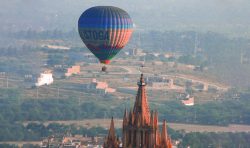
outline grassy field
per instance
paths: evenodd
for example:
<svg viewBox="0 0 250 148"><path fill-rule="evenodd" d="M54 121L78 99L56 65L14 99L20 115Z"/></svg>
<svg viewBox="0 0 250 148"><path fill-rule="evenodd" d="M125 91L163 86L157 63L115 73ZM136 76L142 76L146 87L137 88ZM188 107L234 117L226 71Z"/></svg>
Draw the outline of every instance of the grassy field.
<svg viewBox="0 0 250 148"><path fill-rule="evenodd" d="M140 76L141 71L145 74L145 77L154 76L164 77L174 79L174 82L180 81L182 86L178 86L184 91L184 88L186 81L191 81L194 83L204 83L221 87L227 87L222 83L220 83L215 79L207 74L207 72L200 72L194 71L188 67L188 65L179 64L179 67L171 66L171 64L165 63L161 65L153 64L152 61L147 61L144 68L140 67L142 62L138 59L134 59L132 58L124 60L120 58L115 58L111 64L107 66L109 72L105 73L101 72L101 68L103 65L96 63L91 63L85 62L79 63L81 66L81 74L73 76L69 78L55 78L54 83L50 86L43 86L36 89L32 89L26 88L22 85L26 83L24 80L24 76L19 76L18 79L10 75L8 79L8 88L23 88L22 97L23 98L45 99L50 98L69 98L72 93L78 98L87 97L91 94L83 90L82 85L84 84L88 84L92 81L93 77L99 81L103 81L108 83L111 88L117 89L125 87L137 87L137 82ZM149 92L149 99L167 100L174 99L176 94L175 90L168 90L164 87L158 88L150 88L150 86L146 86ZM200 102L212 101L214 97L210 94L204 91L201 96L200 92L193 95L199 97ZM0 88L7 88L7 82L6 77L1 77L0 82ZM127 93L122 92L118 92L111 94L119 98L127 98ZM45 60L47 56L43 55L42 59Z"/></svg>

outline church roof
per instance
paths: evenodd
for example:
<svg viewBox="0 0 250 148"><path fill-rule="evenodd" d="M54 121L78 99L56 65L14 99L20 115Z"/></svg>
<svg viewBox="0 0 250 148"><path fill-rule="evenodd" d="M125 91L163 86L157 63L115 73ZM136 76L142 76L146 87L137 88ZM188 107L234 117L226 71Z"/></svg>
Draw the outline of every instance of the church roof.
<svg viewBox="0 0 250 148"><path fill-rule="evenodd" d="M163 145L167 145L167 137L168 139L167 134L166 123L165 119L163 123L162 130L161 139L162 145L165 144Z"/></svg>
<svg viewBox="0 0 250 148"><path fill-rule="evenodd" d="M138 83L138 90L135 103L134 106L133 112L136 116L136 114L142 119L138 119L142 122L142 125L146 124L150 124L150 111L147 99L146 90L145 88L146 84L144 80L143 74L141 74L141 77L139 82Z"/></svg>
<svg viewBox="0 0 250 148"><path fill-rule="evenodd" d="M109 132L108 134L108 138L106 139L112 140L116 139L115 132L114 121L112 116Z"/></svg>
<svg viewBox="0 0 250 148"><path fill-rule="evenodd" d="M146 86L143 75L142 73L141 76L139 83L138 81L138 90L135 101L134 108L130 110L129 114L126 108L125 110L123 120L123 134L122 143L123 147L143 147L172 148L171 139L168 135L166 125L166 121L163 122L162 132L159 131L158 124L158 112L153 110L151 114L150 112L149 105L147 99L146 90L145 86ZM108 136L105 141L104 146L104 148L118 148L119 140L116 139L113 118L112 118L109 132ZM143 131L148 131L146 132L141 132Z"/></svg>

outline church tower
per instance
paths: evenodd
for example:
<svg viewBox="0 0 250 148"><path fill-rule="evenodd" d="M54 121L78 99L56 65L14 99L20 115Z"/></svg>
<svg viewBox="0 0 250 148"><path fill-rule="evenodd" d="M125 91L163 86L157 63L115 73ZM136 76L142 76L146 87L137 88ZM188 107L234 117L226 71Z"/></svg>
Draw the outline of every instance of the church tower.
<svg viewBox="0 0 250 148"><path fill-rule="evenodd" d="M171 140L167 133L166 122L165 120L163 123L162 132L159 132L158 123L158 111L153 111L152 110L150 114L150 109L148 104L146 92L146 84L144 80L143 74L141 74L141 77L139 82L138 83L138 89L134 106L129 112L125 109L123 120L123 124L122 131L123 129L122 146L124 148L172 148ZM105 147L105 144L104 146L105 148L109 148L110 147Z"/></svg>
<svg viewBox="0 0 250 148"><path fill-rule="evenodd" d="M104 148L119 148L120 143L119 139L115 134L115 130L113 118L112 116L110 127L109 132L107 137L105 137L104 146L103 144Z"/></svg>

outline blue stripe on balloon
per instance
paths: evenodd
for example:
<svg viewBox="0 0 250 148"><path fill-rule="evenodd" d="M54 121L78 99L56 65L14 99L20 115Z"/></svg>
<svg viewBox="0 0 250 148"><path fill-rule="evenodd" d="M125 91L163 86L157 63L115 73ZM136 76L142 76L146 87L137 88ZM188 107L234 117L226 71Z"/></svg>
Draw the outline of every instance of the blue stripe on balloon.
<svg viewBox="0 0 250 148"><path fill-rule="evenodd" d="M100 24L101 25L91 24L86 24L82 25L79 25L79 29L83 28L83 29L88 28L92 29L90 28L99 29L97 28L104 29L131 29L134 27L131 25L112 25L108 26Z"/></svg>
<svg viewBox="0 0 250 148"><path fill-rule="evenodd" d="M129 29L133 28L133 24L132 20L128 14L123 10L122 9L110 6L106 7L107 6L97 6L99 7L94 7L87 10L82 14L78 21L78 27L81 28L102 28L121 29Z"/></svg>
<svg viewBox="0 0 250 148"><path fill-rule="evenodd" d="M85 20L80 19L79 18L78 27L83 28L109 28L116 29L114 28L123 29L129 29L133 28L133 24L131 19L121 19L119 24L116 20L115 22L115 17L114 19L111 23L111 21L104 21L96 19L83 19ZM120 22L124 22L123 24Z"/></svg>
<svg viewBox="0 0 250 148"><path fill-rule="evenodd" d="M96 22L101 23L99 22L105 23L109 23L108 19L109 21L110 19L114 20L118 20L118 18L121 22L122 21L129 23L132 23L132 19L130 18L123 18L109 17L106 16L105 18L99 17L101 18L97 17L93 17L89 18L84 17L79 19L79 23L80 21L87 22Z"/></svg>

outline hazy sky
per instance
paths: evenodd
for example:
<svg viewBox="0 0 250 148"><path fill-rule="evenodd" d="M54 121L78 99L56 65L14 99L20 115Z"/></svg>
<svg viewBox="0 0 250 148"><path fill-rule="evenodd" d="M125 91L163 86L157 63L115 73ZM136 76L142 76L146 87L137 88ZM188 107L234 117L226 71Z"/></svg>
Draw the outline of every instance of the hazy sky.
<svg viewBox="0 0 250 148"><path fill-rule="evenodd" d="M1 24L3 28L22 29L32 28L36 29L38 28L47 29L62 28L69 29L77 27L77 21L81 13L88 8L97 5L111 5L120 7L128 11L136 24L141 28L152 29L158 28L167 30L176 29L197 27L204 28L216 28L216 25L222 29L226 26L231 27L248 27L250 22L249 15L250 17L250 4L249 0L174 0L99 0L0 0L0 14Z"/></svg>

